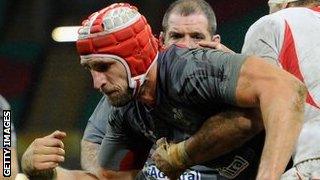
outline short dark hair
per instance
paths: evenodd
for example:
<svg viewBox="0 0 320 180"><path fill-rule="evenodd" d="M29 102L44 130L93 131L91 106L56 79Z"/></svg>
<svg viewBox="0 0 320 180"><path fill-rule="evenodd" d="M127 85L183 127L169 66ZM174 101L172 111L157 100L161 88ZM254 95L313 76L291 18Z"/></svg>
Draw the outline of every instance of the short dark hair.
<svg viewBox="0 0 320 180"><path fill-rule="evenodd" d="M164 32L166 32L168 28L168 22L169 16L173 13L177 13L183 16L187 16L196 13L203 13L206 17L208 21L208 30L212 36L216 33L217 25L215 14L212 8L206 1L202 0L177 0L170 5L165 14L163 18L162 24L162 28Z"/></svg>
<svg viewBox="0 0 320 180"><path fill-rule="evenodd" d="M312 6L319 6L320 4L320 0L300 0L292 2L291 3L290 1L289 6L293 7L297 7Z"/></svg>

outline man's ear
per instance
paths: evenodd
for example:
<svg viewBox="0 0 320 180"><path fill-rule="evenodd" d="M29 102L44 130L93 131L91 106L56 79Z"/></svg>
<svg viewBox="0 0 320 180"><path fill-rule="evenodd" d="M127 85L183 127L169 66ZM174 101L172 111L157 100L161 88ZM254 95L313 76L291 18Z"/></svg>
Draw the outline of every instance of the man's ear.
<svg viewBox="0 0 320 180"><path fill-rule="evenodd" d="M164 33L165 32L161 31L159 37L159 46L161 47L165 47L164 41L165 41Z"/></svg>
<svg viewBox="0 0 320 180"><path fill-rule="evenodd" d="M220 43L221 42L221 38L220 35L216 34L217 35L213 35L212 40L213 42Z"/></svg>

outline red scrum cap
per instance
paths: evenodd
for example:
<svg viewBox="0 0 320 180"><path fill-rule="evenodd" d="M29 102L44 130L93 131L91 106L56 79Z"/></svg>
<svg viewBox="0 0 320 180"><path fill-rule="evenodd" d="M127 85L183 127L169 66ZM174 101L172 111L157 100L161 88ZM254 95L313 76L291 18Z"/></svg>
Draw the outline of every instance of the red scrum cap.
<svg viewBox="0 0 320 180"><path fill-rule="evenodd" d="M129 87L133 88L136 91L142 84L149 69L151 64L156 60L158 53L158 41L153 35L151 29L144 16L139 13L136 7L130 5L125 3L116 3L90 15L88 19L82 22L82 27L78 30L79 35L76 43L78 52L80 55L81 63L86 63L93 57L108 57L120 61L125 66L128 76Z"/></svg>

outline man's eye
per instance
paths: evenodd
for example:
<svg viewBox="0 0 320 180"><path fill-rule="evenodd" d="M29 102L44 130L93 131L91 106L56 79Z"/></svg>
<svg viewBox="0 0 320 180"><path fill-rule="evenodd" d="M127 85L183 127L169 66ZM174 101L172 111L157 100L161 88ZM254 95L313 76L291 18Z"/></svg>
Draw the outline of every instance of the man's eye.
<svg viewBox="0 0 320 180"><path fill-rule="evenodd" d="M172 39L179 39L183 37L183 35L179 34L171 34L170 37Z"/></svg>
<svg viewBox="0 0 320 180"><path fill-rule="evenodd" d="M92 69L99 72L103 72L107 71L110 66L107 64L95 64L97 65L93 65Z"/></svg>
<svg viewBox="0 0 320 180"><path fill-rule="evenodd" d="M195 35L193 35L192 38L195 39L201 40L205 39L204 36L203 36L199 34Z"/></svg>

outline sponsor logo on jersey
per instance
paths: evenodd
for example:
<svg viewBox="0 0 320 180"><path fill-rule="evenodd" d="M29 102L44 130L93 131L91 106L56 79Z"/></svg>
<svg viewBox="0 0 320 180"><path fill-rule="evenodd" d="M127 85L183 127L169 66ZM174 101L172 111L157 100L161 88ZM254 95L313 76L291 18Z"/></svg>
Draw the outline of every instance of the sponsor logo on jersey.
<svg viewBox="0 0 320 180"><path fill-rule="evenodd" d="M220 175L225 177L229 179L233 179L237 176L245 169L249 166L249 162L247 161L243 158L239 156L235 156L235 157L233 161L229 166L225 167L223 167L216 170L218 170Z"/></svg>
<svg viewBox="0 0 320 180"><path fill-rule="evenodd" d="M148 165L146 168L146 172L148 177L157 179L158 180L168 180L168 176L167 178L155 165ZM191 170L186 170L179 178L179 180L200 180L201 176L201 175L199 171Z"/></svg>

